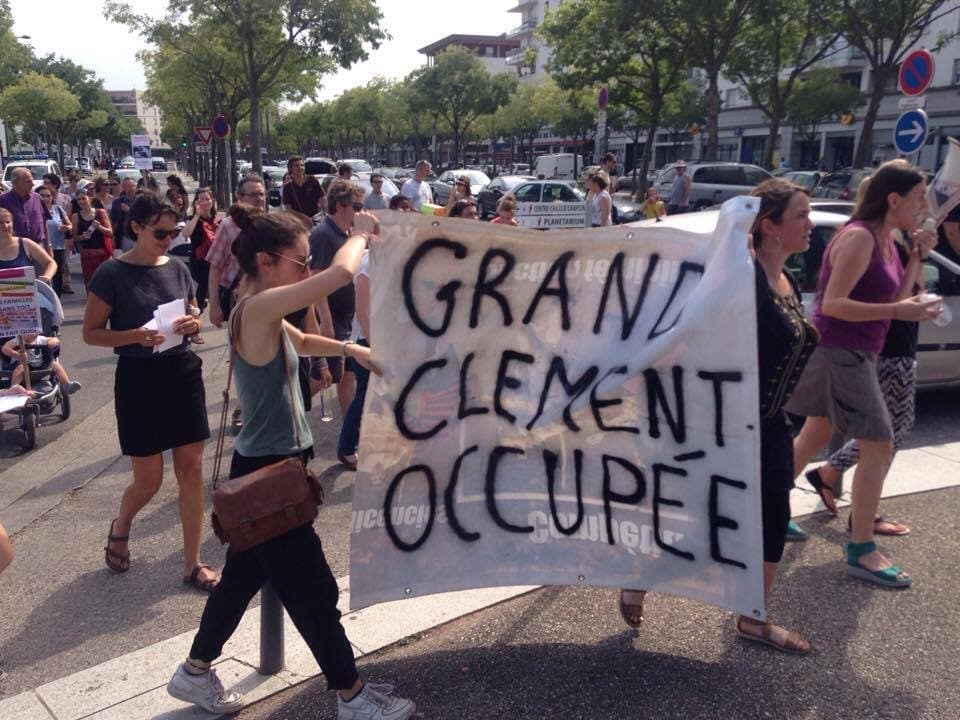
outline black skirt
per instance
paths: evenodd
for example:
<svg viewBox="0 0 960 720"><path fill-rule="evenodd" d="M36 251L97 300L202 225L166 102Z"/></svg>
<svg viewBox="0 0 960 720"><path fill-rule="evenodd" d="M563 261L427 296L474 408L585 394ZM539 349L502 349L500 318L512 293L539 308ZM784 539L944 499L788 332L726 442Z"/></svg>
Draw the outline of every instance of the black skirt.
<svg viewBox="0 0 960 720"><path fill-rule="evenodd" d="M202 374L202 361L195 353L188 351L167 355L145 358L122 356L118 358L115 379L115 405L120 446L124 455L141 457L154 455L169 449L208 439L210 435Z"/></svg>

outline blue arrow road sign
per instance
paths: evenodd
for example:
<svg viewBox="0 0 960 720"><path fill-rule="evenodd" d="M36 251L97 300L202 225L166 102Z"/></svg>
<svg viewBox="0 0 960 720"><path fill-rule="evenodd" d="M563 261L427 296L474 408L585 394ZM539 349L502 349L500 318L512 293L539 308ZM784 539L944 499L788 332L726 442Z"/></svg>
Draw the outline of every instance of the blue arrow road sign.
<svg viewBox="0 0 960 720"><path fill-rule="evenodd" d="M918 151L926 141L928 126L928 119L926 114L923 110L915 109L903 113L898 119L894 131L894 145L899 152L908 155Z"/></svg>

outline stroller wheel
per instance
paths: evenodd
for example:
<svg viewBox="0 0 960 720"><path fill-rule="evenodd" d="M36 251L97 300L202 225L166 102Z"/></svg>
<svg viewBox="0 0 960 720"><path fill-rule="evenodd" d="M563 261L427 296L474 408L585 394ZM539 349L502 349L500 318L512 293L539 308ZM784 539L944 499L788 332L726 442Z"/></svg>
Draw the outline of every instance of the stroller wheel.
<svg viewBox="0 0 960 720"><path fill-rule="evenodd" d="M64 392L62 388L59 393L61 410L60 414L63 421L67 420L71 414L71 399L69 395Z"/></svg>
<svg viewBox="0 0 960 720"><path fill-rule="evenodd" d="M21 428L24 433L24 449L29 451L36 447L36 439L37 415L33 412L24 412L21 417Z"/></svg>

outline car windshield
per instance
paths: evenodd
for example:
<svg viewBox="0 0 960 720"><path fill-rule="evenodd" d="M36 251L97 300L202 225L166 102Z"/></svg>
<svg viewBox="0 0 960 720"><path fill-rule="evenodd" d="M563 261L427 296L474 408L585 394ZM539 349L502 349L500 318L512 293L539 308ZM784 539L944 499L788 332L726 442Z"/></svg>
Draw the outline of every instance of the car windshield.
<svg viewBox="0 0 960 720"><path fill-rule="evenodd" d="M371 172L372 168L368 162L361 160L346 160L342 161L349 165L353 172Z"/></svg>
<svg viewBox="0 0 960 720"><path fill-rule="evenodd" d="M464 176L468 177L472 185L486 185L491 181L484 173L477 171L466 170L464 171L456 171L455 173L456 177Z"/></svg>
<svg viewBox="0 0 960 720"><path fill-rule="evenodd" d="M41 164L31 164L29 165L8 165L4 174L5 179L10 179L13 169L17 167L23 167L29 170L33 178L33 180L38 181L42 180L44 174L49 172L47 165Z"/></svg>

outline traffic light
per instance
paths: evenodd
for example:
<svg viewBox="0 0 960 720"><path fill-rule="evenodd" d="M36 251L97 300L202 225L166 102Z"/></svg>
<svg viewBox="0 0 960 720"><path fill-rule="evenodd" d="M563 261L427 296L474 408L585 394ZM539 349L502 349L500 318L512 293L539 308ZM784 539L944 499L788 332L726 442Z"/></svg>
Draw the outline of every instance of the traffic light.
<svg viewBox="0 0 960 720"><path fill-rule="evenodd" d="M186 136L182 136L181 143L180 147L184 149L188 148L188 139Z"/></svg>

